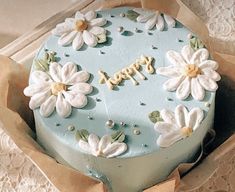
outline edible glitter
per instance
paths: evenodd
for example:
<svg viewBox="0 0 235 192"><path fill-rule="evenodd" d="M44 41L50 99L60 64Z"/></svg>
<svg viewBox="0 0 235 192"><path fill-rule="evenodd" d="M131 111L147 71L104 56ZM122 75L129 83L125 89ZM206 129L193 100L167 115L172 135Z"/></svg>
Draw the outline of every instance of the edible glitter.
<svg viewBox="0 0 235 192"><path fill-rule="evenodd" d="M75 128L75 126L73 125L69 125L67 129L70 131L73 131Z"/></svg>
<svg viewBox="0 0 235 192"><path fill-rule="evenodd" d="M115 124L113 121L114 120L109 120L104 124L109 128L113 128Z"/></svg>
<svg viewBox="0 0 235 192"><path fill-rule="evenodd" d="M91 120L93 120L93 117L89 115L88 114L88 119Z"/></svg>
<svg viewBox="0 0 235 192"><path fill-rule="evenodd" d="M210 107L210 103L208 102L206 102L205 105L205 107Z"/></svg>
<svg viewBox="0 0 235 192"><path fill-rule="evenodd" d="M120 13L120 17L125 17L125 14L124 13Z"/></svg>
<svg viewBox="0 0 235 192"><path fill-rule="evenodd" d="M97 98L96 97L96 102L101 102L101 99Z"/></svg>
<svg viewBox="0 0 235 192"><path fill-rule="evenodd" d="M139 129L133 129L133 133L136 135L140 135L140 133L141 133Z"/></svg>

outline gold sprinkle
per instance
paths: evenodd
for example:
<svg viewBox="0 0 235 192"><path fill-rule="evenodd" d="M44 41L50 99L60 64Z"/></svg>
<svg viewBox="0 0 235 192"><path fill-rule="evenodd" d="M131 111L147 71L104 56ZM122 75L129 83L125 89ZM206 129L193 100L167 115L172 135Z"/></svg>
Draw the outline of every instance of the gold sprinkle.
<svg viewBox="0 0 235 192"><path fill-rule="evenodd" d="M210 107L210 103L208 102L206 102L205 105L205 107Z"/></svg>
<svg viewBox="0 0 235 192"><path fill-rule="evenodd" d="M139 129L133 129L133 133L136 135L140 135L140 133L141 133Z"/></svg>

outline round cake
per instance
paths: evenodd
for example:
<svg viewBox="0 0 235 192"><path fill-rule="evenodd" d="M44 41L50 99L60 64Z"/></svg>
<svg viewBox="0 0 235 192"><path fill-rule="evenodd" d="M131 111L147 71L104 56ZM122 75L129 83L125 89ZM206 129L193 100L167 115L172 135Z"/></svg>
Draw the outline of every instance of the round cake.
<svg viewBox="0 0 235 192"><path fill-rule="evenodd" d="M29 105L34 112L36 126L37 140L51 156L61 163L68 165L87 175L100 179L107 185L110 191L119 192L127 191L134 192L143 190L165 179L180 163L193 161L207 132L213 126L215 93L220 75L215 71L219 65L209 57L209 53L200 40L181 24L169 16L157 12L127 7L123 7L98 12L90 11L84 14L77 12L73 18L67 18L64 22L57 25L50 36L38 52L33 63L28 86L24 91L25 95L31 97Z"/></svg>

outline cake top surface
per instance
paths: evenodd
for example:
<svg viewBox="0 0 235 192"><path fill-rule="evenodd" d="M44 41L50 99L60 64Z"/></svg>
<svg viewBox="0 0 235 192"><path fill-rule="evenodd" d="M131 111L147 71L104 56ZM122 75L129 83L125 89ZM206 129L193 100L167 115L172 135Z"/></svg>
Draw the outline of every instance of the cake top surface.
<svg viewBox="0 0 235 192"><path fill-rule="evenodd" d="M176 127L181 123L181 128L189 126L191 118L191 129L201 123L206 116L214 99L216 87L211 85L199 86L193 94L191 88L187 88L187 84L192 87L192 79L201 74L201 70L192 61L196 62L196 58L190 61L191 57L195 57L189 48L189 37L190 31L177 22L175 27L169 27L165 21L163 31L158 31L163 27L157 22L164 17L159 19L154 12L140 10L132 11L134 8L127 7L98 12L97 18L104 18L97 21L93 15L78 15L84 18L76 22L76 33L68 35L59 34L62 38L55 35L51 35L37 54L35 60L43 58L46 51L54 51L57 64L53 63L48 67L52 68L47 73L53 79L57 78L68 83L76 80L71 77L78 70L80 75L75 76L80 83L79 88L84 94L73 101L69 95L59 94L61 90L69 92L72 88L64 88L62 83L50 85L50 94L56 96L46 103L54 103L60 99L62 104L56 105L56 109L63 106L62 98L66 97L77 107L72 107L70 111L52 112L44 109L44 114L49 113L48 117L40 116L40 108L35 109L35 116L49 131L54 133L64 143L79 151L90 150L85 143L79 143L75 135L81 139L85 135L85 142L87 142L86 130L92 134L90 140L96 144L101 142L96 136L105 140L104 135L113 135L114 140L126 144L118 146L120 150L120 157L134 157L161 150L160 144L168 146L174 142L183 138L190 139L190 137L186 138L187 134L191 135L190 130L185 130L184 137L175 132L169 141L159 141L159 135L163 138L160 125L170 114L178 109L179 113L173 114L173 121L164 123L173 124L177 119L177 115L187 120L182 120ZM184 77L165 74L169 72L175 72L172 65L178 62L176 52L182 54L184 48L185 58L181 63L191 64L186 71L184 66ZM100 33L95 40L83 31L86 27L85 19L90 19L90 25L93 21L94 26L87 29L89 31L95 30L103 32L100 28L106 29L106 35ZM173 82L185 82L186 86L181 86L180 91L170 90L177 85L172 85ZM123 78L115 84L108 81L109 77L114 78L124 74ZM203 49L200 53L199 60L206 60L207 52ZM38 65L34 64L29 83L33 83L32 73L37 70ZM176 78L168 85L163 84L172 77ZM95 23L101 27L94 29ZM211 91L203 91L208 86ZM217 81L219 77L215 77L213 82ZM164 16L165 20L169 20L168 16ZM73 68L75 63L78 69ZM59 77L58 73L63 73ZM164 118L164 109L166 113ZM77 41L73 42L76 37Z"/></svg>

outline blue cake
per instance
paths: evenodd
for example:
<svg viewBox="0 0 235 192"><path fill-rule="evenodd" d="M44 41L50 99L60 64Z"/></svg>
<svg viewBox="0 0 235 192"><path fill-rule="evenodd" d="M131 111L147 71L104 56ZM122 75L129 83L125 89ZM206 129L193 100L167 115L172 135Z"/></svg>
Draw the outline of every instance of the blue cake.
<svg viewBox="0 0 235 192"><path fill-rule="evenodd" d="M98 12L90 11L84 14L77 12L74 18L68 18L53 29L52 34L41 47L36 56L33 63L28 86L24 91L25 95L31 97L29 105L34 113L36 126L37 140L51 156L61 163L68 165L87 175L100 179L107 185L110 191L119 192L127 191L134 192L143 190L165 179L180 163L193 161L208 130L213 126L215 93L220 75L215 71L219 65L209 57L209 53L200 40L181 24L169 16L153 11L123 7Z"/></svg>

